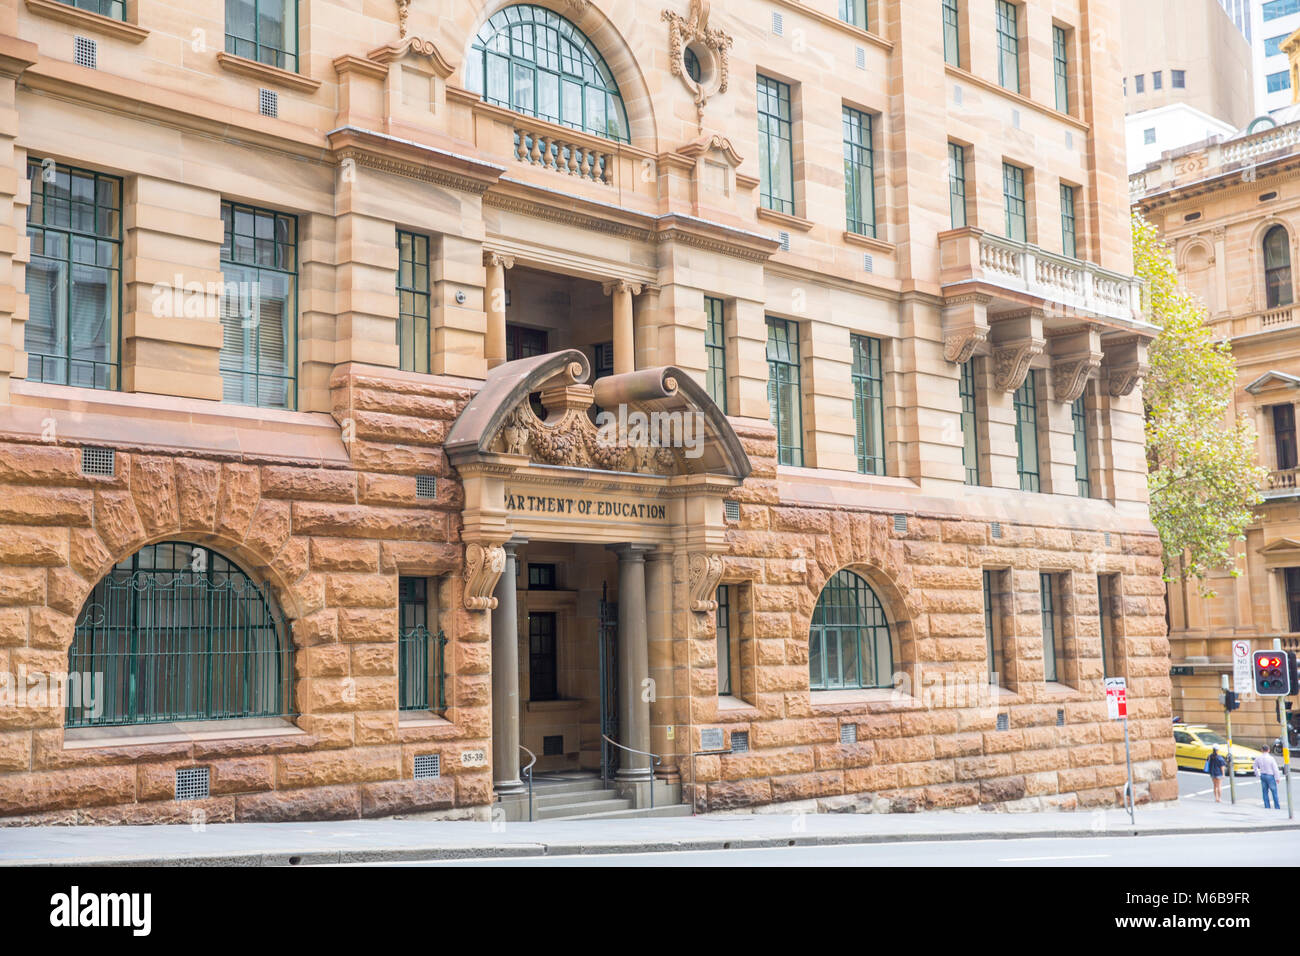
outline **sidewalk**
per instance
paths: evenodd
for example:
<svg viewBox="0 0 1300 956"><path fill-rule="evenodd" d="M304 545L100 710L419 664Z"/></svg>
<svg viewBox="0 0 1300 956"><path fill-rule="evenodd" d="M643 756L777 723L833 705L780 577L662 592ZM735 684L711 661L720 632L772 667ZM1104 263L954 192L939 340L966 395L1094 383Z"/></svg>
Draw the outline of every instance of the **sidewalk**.
<svg viewBox="0 0 1300 956"><path fill-rule="evenodd" d="M818 814L717 814L691 818L657 818L610 821L551 821L504 824L384 819L329 822L217 824L200 829L182 826L0 828L0 866L91 865L281 865L640 852L925 841L1180 834L1300 829L1300 819L1288 822L1285 811L1267 811L1255 803L1221 804L1184 800L1175 804L1137 808L1134 826L1124 811L1002 813L973 810L880 815Z"/></svg>

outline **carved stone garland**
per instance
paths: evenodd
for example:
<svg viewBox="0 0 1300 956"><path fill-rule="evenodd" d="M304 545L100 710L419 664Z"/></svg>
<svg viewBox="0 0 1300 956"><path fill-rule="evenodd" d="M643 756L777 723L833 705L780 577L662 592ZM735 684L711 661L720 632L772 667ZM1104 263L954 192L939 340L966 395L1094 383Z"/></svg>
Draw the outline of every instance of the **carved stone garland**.
<svg viewBox="0 0 1300 956"><path fill-rule="evenodd" d="M494 450L510 454L525 455L540 463L561 466L664 475L674 475L684 470L685 460L674 448L643 445L619 445L604 441L600 431L583 409L565 408L558 420L540 421L529 402L518 405L502 426L494 443Z"/></svg>
<svg viewBox="0 0 1300 956"><path fill-rule="evenodd" d="M697 123L702 130L704 106L711 95L726 93L729 80L729 50L735 40L720 29L710 28L708 24L710 8L709 0L690 0L688 16L684 18L669 9L662 10L661 17L669 26L670 67L673 74L681 80L693 96L697 112ZM717 74L708 90L688 74L684 65L685 48L692 43L699 44L711 52L716 60Z"/></svg>

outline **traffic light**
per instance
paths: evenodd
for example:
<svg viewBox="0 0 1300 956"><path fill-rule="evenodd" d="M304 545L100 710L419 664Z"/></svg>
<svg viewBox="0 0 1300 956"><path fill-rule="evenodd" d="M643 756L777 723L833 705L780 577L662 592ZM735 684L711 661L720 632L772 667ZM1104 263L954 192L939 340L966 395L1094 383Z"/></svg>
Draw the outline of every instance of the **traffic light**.
<svg viewBox="0 0 1300 956"><path fill-rule="evenodd" d="M1223 692L1223 703L1225 710L1232 711L1239 708L1240 702L1236 693L1230 689Z"/></svg>
<svg viewBox="0 0 1300 956"><path fill-rule="evenodd" d="M1253 669L1255 692L1261 696L1287 696L1290 691L1290 666L1288 657L1284 652L1277 650L1255 651L1253 655Z"/></svg>
<svg viewBox="0 0 1300 956"><path fill-rule="evenodd" d="M1300 654L1294 651L1287 651L1286 654L1288 661L1289 687L1288 694L1293 695L1300 693Z"/></svg>

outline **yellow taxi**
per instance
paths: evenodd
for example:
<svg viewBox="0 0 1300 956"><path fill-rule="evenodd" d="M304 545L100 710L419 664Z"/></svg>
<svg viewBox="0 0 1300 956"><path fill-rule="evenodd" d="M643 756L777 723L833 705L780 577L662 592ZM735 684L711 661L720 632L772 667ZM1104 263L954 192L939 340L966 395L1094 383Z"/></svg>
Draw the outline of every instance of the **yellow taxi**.
<svg viewBox="0 0 1300 956"><path fill-rule="evenodd" d="M1216 745L1222 757L1227 758L1228 740L1220 734L1205 725L1195 725L1175 724L1174 729L1176 764L1181 769L1204 771L1207 759ZM1253 775L1253 761L1259 755L1259 751L1234 743L1231 748L1235 775Z"/></svg>

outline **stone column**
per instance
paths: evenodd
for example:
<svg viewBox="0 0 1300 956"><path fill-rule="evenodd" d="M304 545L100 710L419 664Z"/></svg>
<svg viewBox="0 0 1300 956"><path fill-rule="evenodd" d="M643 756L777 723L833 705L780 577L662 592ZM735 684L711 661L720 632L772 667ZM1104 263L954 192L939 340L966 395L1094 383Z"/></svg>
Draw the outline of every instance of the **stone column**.
<svg viewBox="0 0 1300 956"><path fill-rule="evenodd" d="M497 606L491 613L492 722L493 732L493 778L497 794L519 792L524 788L519 774L520 760L519 665L516 585L517 567L515 550L518 542L508 542L503 545L506 561L495 591Z"/></svg>
<svg viewBox="0 0 1300 956"><path fill-rule="evenodd" d="M484 263L487 272L485 290L485 310L487 318L485 345L485 354L488 370L506 362L506 317L505 270L513 266L513 258L496 252L485 252Z"/></svg>
<svg viewBox="0 0 1300 956"><path fill-rule="evenodd" d="M602 286L604 293L612 297L613 317L613 330L614 374L620 374L635 371L635 328L633 306L633 296L641 294L642 288L640 284L621 279L607 282Z"/></svg>
<svg viewBox="0 0 1300 956"><path fill-rule="evenodd" d="M650 709L644 693L645 682L648 677L648 644L645 555L648 548L642 545L627 544L613 547L619 557L618 621L619 689L619 743L639 751L650 752ZM621 750L619 754L620 767L615 778L621 782L648 782L651 778L649 758Z"/></svg>
<svg viewBox="0 0 1300 956"><path fill-rule="evenodd" d="M652 751L663 756L663 761L656 770L656 777L675 782L681 778L674 750L677 699L675 683L672 637L672 552L656 551L649 555L647 569L647 622L649 675L654 682L654 693L650 706ZM674 740L668 740L669 727L674 728Z"/></svg>

